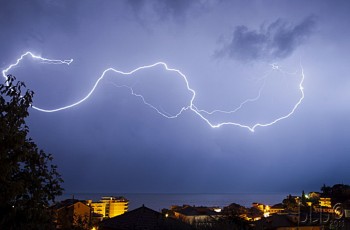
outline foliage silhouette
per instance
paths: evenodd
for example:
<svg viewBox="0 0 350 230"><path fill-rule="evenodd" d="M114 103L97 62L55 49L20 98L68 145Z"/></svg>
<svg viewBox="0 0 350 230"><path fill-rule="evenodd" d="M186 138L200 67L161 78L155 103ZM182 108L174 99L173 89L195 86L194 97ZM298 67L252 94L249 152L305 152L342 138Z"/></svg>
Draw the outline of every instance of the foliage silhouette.
<svg viewBox="0 0 350 230"><path fill-rule="evenodd" d="M53 157L38 148L31 138L28 137L29 129L25 121L29 114L28 110L31 105L34 92L27 90L24 93L25 85L23 82L17 81L14 76L8 74L6 84L0 84L0 186L0 229L50 229L54 227L52 216L48 207L50 203L55 201L55 197L62 194L63 189L60 185L63 181L60 175L57 171L57 166L52 163Z"/></svg>

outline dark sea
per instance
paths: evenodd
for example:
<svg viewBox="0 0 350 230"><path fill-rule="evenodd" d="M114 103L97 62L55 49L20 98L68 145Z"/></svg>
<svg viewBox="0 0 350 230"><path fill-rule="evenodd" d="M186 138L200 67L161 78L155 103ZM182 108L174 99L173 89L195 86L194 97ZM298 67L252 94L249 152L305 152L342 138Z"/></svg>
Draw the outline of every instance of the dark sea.
<svg viewBox="0 0 350 230"><path fill-rule="evenodd" d="M239 193L229 194L164 194L148 193L144 194L140 193L128 193L124 194L104 193L80 193L70 194L66 193L57 199L62 200L74 197L74 199L99 201L102 196L122 196L129 200L129 211L137 208L143 205L157 211L161 211L164 207L168 209L173 205L177 205L181 206L185 204L193 206L204 206L213 207L213 206L222 208L231 204L232 203L236 203L246 207L251 207L252 203L255 202L262 203L268 205L273 205L281 202L288 194L271 193L257 194L243 194Z"/></svg>

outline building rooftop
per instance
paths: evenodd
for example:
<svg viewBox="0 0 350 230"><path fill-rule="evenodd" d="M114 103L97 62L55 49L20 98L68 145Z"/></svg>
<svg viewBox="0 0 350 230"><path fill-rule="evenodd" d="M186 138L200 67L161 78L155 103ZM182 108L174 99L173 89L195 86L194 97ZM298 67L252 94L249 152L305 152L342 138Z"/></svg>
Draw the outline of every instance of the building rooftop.
<svg viewBox="0 0 350 230"><path fill-rule="evenodd" d="M282 227L293 227L298 226L286 215L272 215L272 216L260 220L255 223L256 229L274 229Z"/></svg>
<svg viewBox="0 0 350 230"><path fill-rule="evenodd" d="M270 207L273 209L284 209L284 205L281 203L277 203L279 204L274 204L274 205Z"/></svg>
<svg viewBox="0 0 350 230"><path fill-rule="evenodd" d="M185 206L174 210L173 211L181 214L187 216L204 216L202 215L211 216L215 216L220 214L207 207L197 207L189 206Z"/></svg>
<svg viewBox="0 0 350 230"><path fill-rule="evenodd" d="M104 230L120 230L137 229L158 230L162 230L191 229L191 226L178 220L168 217L166 217L162 214L149 208L144 206L125 213L119 216L114 217L103 221L99 224L99 229Z"/></svg>
<svg viewBox="0 0 350 230"><path fill-rule="evenodd" d="M80 202L84 204L85 206L85 201L74 199L68 199L61 201L51 206L52 209L56 209L56 210L60 209L64 207L68 207L75 204L76 203Z"/></svg>
<svg viewBox="0 0 350 230"><path fill-rule="evenodd" d="M128 202L128 201L125 197L121 196L117 197L113 196L103 196L101 199L101 201L110 200L121 201Z"/></svg>

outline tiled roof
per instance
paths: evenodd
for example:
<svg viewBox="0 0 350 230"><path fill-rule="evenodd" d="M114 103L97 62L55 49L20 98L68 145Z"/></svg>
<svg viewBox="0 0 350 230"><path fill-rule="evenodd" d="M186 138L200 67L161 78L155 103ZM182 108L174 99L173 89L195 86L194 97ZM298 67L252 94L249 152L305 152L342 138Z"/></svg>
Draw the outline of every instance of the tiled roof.
<svg viewBox="0 0 350 230"><path fill-rule="evenodd" d="M265 218L260 220L256 222L256 229L262 229L263 227L266 229L275 229L279 227L291 227L295 226L295 223L294 223L289 219L287 215L273 215L269 217L265 219Z"/></svg>
<svg viewBox="0 0 350 230"><path fill-rule="evenodd" d="M51 207L51 208L56 210L60 209L64 207L68 207L71 206L76 203L81 202L84 204L85 204L84 201L79 200L75 199L67 199L62 201L58 203L57 203L52 206Z"/></svg>
<svg viewBox="0 0 350 230"><path fill-rule="evenodd" d="M284 207L282 203L279 203L274 205L270 208L277 209L284 209Z"/></svg>
<svg viewBox="0 0 350 230"><path fill-rule="evenodd" d="M187 216L200 216L204 215L207 216L213 216L218 215L218 213L206 207L196 207L188 206L183 208L182 208L174 211L184 215Z"/></svg>
<svg viewBox="0 0 350 230"><path fill-rule="evenodd" d="M103 221L99 224L99 229L106 230L104 229L113 230L128 230L132 229L153 230L165 230L188 229L192 228L188 225L175 219L165 217L160 213L144 206L136 209L125 213L119 216L114 217Z"/></svg>

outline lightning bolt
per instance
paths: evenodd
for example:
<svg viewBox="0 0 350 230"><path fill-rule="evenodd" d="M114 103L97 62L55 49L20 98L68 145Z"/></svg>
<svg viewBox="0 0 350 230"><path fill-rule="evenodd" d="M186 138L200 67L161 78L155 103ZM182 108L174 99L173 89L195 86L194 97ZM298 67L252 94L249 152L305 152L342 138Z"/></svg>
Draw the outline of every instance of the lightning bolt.
<svg viewBox="0 0 350 230"><path fill-rule="evenodd" d="M159 114L169 119L177 118L182 112L183 111L188 109L188 107L183 107L178 113L173 115L165 111L161 111L161 110L154 106L145 99L143 95L135 93L133 88L129 86L125 85L118 85L112 82L109 82L116 87L121 88L127 88L133 96L140 98L142 98L141 99L145 105L149 106L150 108L154 110Z"/></svg>
<svg viewBox="0 0 350 230"><path fill-rule="evenodd" d="M234 113L241 109L245 104L257 101L260 97L265 85L265 79L261 86L258 93L254 98L250 98L240 103L238 107L230 111L222 110L214 110L209 112L198 108L194 103L196 96L196 91L190 87L190 85L186 75L179 70L174 68L169 68L165 62L157 62L150 65L141 66L127 72L118 70L113 68L109 68L105 69L96 81L91 90L81 99L69 105L53 109L45 109L32 105L33 109L43 112L52 113L71 108L77 106L87 100L94 92L100 82L108 72L111 72L127 76L132 75L137 72L146 69L155 68L153 67L162 66L167 71L176 73L185 83L187 91L191 93L192 96L187 105L183 106L176 114L170 114L158 108L147 101L143 95L135 93L132 87L125 85L117 85L113 83L116 87L123 87L128 89L132 95L141 99L143 103L155 111L160 115L166 118L171 119L177 118L179 116L185 111L189 110L193 112L212 128L218 128L227 125L235 126L247 129L253 133L257 127L266 127L274 124L291 116L296 110L302 102L305 96L303 84L305 77L303 69L301 65L301 79L299 83L300 97L291 110L283 116L278 117L267 123L257 123L253 125L248 125L230 121L226 122L214 123L210 122L207 116L216 113L220 113L229 114ZM73 61L73 59L62 60L54 59L50 59L35 55L31 52L26 52L19 57L16 62L10 65L6 68L2 70L2 76L7 80L8 72L19 65L22 60L27 56L47 64L63 64L70 65ZM275 63L271 64L272 70L281 71L280 67Z"/></svg>
<svg viewBox="0 0 350 230"><path fill-rule="evenodd" d="M235 113L241 109L246 104L250 102L253 102L259 100L260 96L261 98L261 93L265 85L265 81L266 83L265 79L264 81L260 88L257 96L253 98L246 99L245 101L241 102L239 106L238 107L234 109L229 111L225 110L220 110L218 109L210 111L211 112L202 109L198 109L194 104L193 107L197 112L201 113L205 113L209 115L211 115L215 113L219 113L230 114Z"/></svg>

